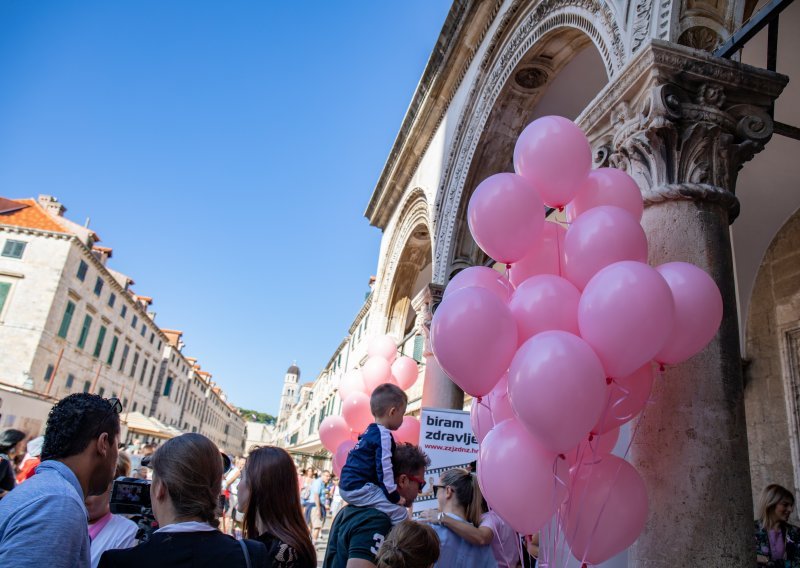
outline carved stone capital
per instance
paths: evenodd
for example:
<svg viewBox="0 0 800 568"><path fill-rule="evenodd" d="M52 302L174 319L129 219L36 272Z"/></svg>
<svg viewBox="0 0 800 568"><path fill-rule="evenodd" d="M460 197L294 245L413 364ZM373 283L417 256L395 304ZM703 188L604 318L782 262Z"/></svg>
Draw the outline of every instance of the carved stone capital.
<svg viewBox="0 0 800 568"><path fill-rule="evenodd" d="M627 171L639 183L646 204L675 200L698 200L718 202L729 211L731 221L737 216L739 205L734 193L738 171L764 147L773 133L773 123L768 110L789 79L778 74L714 57L707 53L655 40L621 72L618 81L609 85L578 120L589 136L598 155L607 152L610 165Z"/></svg>

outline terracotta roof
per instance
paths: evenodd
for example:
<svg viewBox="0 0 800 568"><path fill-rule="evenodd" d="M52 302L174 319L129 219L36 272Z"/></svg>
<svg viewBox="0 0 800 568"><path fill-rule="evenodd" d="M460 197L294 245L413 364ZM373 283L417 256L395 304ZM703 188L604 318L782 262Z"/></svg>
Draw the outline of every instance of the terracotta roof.
<svg viewBox="0 0 800 568"><path fill-rule="evenodd" d="M26 206L24 208L0 214L0 224L53 232L72 234L71 232L61 225L52 217L33 199L19 199L15 200L3 200L6 201L12 201Z"/></svg>

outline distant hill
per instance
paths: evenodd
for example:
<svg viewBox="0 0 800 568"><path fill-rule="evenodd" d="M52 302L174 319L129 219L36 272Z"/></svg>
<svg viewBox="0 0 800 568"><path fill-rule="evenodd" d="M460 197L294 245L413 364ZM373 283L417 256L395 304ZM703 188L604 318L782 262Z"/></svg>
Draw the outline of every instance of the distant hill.
<svg viewBox="0 0 800 568"><path fill-rule="evenodd" d="M269 414L243 408L239 408L242 415L247 421L262 423L270 425L274 425L276 421L276 417Z"/></svg>

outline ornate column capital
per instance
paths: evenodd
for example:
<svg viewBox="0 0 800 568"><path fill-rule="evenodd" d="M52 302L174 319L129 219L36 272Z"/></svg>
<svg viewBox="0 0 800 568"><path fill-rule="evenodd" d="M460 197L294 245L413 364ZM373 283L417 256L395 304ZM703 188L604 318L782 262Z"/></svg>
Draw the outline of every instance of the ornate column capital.
<svg viewBox="0 0 800 568"><path fill-rule="evenodd" d="M597 166L607 164L627 171L639 183L646 205L671 200L698 200L719 202L727 210L731 221L738 215L739 204L735 194L736 177L743 165L765 147L773 132L771 106L789 80L785 76L715 57L708 53L655 39L623 69L618 79L607 86L577 120L594 146Z"/></svg>

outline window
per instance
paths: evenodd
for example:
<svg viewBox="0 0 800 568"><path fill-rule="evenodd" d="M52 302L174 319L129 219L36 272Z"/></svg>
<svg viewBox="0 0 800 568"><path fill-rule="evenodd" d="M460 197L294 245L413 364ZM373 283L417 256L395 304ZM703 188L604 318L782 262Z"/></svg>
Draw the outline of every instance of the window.
<svg viewBox="0 0 800 568"><path fill-rule="evenodd" d="M99 297L102 291L104 282L100 276L98 276L96 280L95 286L94 289L94 294Z"/></svg>
<svg viewBox="0 0 800 568"><path fill-rule="evenodd" d="M160 351L162 348L162 342L163 341L159 340L158 345L158 350Z"/></svg>
<svg viewBox="0 0 800 568"><path fill-rule="evenodd" d="M2 314L2 311L8 297L10 291L11 283L0 282L0 314Z"/></svg>
<svg viewBox="0 0 800 568"><path fill-rule="evenodd" d="M99 358L104 340L107 331L106 327L101 325L99 331L96 343L93 354L94 358Z"/></svg>
<svg viewBox="0 0 800 568"><path fill-rule="evenodd" d="M151 345L154 343L154 337L155 337L153 332L151 332L150 339L149 341Z"/></svg>
<svg viewBox="0 0 800 568"><path fill-rule="evenodd" d="M50 364L49 366L48 364L44 377L44 382L48 382L51 380L54 370L54 365Z"/></svg>
<svg viewBox="0 0 800 568"><path fill-rule="evenodd" d="M10 258L21 259L27 243L23 241L10 240L6 240L6 241L2 250L2 256Z"/></svg>
<svg viewBox="0 0 800 568"><path fill-rule="evenodd" d="M174 378L172 376L168 376L167 379L164 390L163 395L168 398L170 394Z"/></svg>
<svg viewBox="0 0 800 568"><path fill-rule="evenodd" d="M89 381L85 381L83 388L83 392L87 394L90 390L91 386L91 382Z"/></svg>
<svg viewBox="0 0 800 568"><path fill-rule="evenodd" d="M101 387L98 392L98 395L102 398L105 392L105 391L104 387Z"/></svg>
<svg viewBox="0 0 800 568"><path fill-rule="evenodd" d="M135 412L136 412L138 404L135 400L132 407L132 411Z"/></svg>
<svg viewBox="0 0 800 568"><path fill-rule="evenodd" d="M78 348L83 349L87 340L90 328L93 320L91 316L87 315L86 314L77 344Z"/></svg>
<svg viewBox="0 0 800 568"><path fill-rule="evenodd" d="M123 305L120 312L121 318L125 318L127 314L127 306L125 305Z"/></svg>
<svg viewBox="0 0 800 568"><path fill-rule="evenodd" d="M135 329L138 323L138 316L134 314L132 318L131 325L131 327Z"/></svg>
<svg viewBox="0 0 800 568"><path fill-rule="evenodd" d="M152 387L153 382L154 378L154 374L156 369L155 363L151 368L151 371L149 380L148 387Z"/></svg>
<svg viewBox="0 0 800 568"><path fill-rule="evenodd" d="M109 297L108 302L108 306L113 308L115 304L116 299L116 295L112 292Z"/></svg>
<svg viewBox="0 0 800 568"><path fill-rule="evenodd" d="M424 337L421 335L416 335L414 339L413 358L415 360L418 362L423 362L424 341Z"/></svg>
<svg viewBox="0 0 800 568"><path fill-rule="evenodd" d="M75 309L75 305L72 301L68 301L62 321L58 332L58 336L62 338L66 339L67 335Z"/></svg>
<svg viewBox="0 0 800 568"><path fill-rule="evenodd" d="M82 260L81 260L78 268L77 275L78 279L82 281L85 281L86 275L88 270L88 266L87 263Z"/></svg>
<svg viewBox="0 0 800 568"><path fill-rule="evenodd" d="M145 336L146 332L146 326L143 322L140 334L143 338Z"/></svg>
<svg viewBox="0 0 800 568"><path fill-rule="evenodd" d="M135 352L134 354L132 366L129 375L132 379L135 375L140 357L138 352Z"/></svg>
<svg viewBox="0 0 800 568"><path fill-rule="evenodd" d="M114 335L111 345L108 357L106 361L107 364L110 365L112 364L114 359L115 353L118 343L119 337Z"/></svg>
<svg viewBox="0 0 800 568"><path fill-rule="evenodd" d="M139 382L141 384L143 384L144 378L146 373L148 362L149 361L145 360L143 362L142 370L140 375Z"/></svg>
<svg viewBox="0 0 800 568"><path fill-rule="evenodd" d="M143 406L142 409L142 414L146 416L147 414L147 410L145 406Z"/></svg>
<svg viewBox="0 0 800 568"><path fill-rule="evenodd" d="M68 374L66 382L66 386L67 388L71 388L74 382L75 377L74 376L73 374Z"/></svg>
<svg viewBox="0 0 800 568"><path fill-rule="evenodd" d="M124 371L124 369L130 349L130 346L126 344L124 346L120 364L118 370L120 371Z"/></svg>

